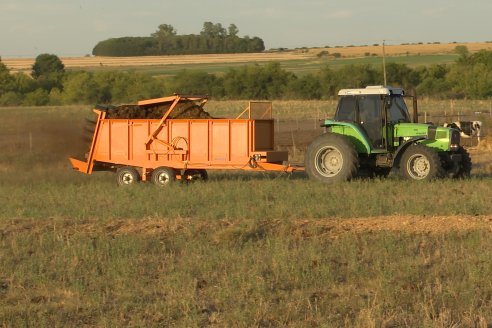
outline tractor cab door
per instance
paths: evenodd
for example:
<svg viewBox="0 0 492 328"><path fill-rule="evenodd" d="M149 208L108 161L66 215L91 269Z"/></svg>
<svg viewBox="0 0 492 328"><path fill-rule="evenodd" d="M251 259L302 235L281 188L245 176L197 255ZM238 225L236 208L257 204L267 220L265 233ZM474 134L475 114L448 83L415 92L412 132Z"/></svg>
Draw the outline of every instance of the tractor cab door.
<svg viewBox="0 0 492 328"><path fill-rule="evenodd" d="M358 124L367 134L368 142L376 149L384 148L384 139L383 135L384 131L384 121L382 111L382 101L380 95L360 95L356 96L341 96L335 117L336 120L353 122Z"/></svg>
<svg viewBox="0 0 492 328"><path fill-rule="evenodd" d="M365 95L359 97L358 105L359 111L359 117L360 123L366 131L369 137L371 143L373 147L377 149L384 148L383 132L383 128L384 122L382 112L382 104L380 95Z"/></svg>

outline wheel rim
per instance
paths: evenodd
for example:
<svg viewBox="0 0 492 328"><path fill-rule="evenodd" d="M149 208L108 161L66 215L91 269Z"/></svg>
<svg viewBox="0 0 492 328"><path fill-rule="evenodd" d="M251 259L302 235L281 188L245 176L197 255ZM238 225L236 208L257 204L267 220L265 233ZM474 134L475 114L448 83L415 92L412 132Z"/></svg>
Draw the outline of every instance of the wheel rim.
<svg viewBox="0 0 492 328"><path fill-rule="evenodd" d="M428 158L421 154L416 154L411 156L407 162L407 171L410 176L414 179L420 180L425 178L429 175L431 168L430 162Z"/></svg>
<svg viewBox="0 0 492 328"><path fill-rule="evenodd" d="M121 177L122 184L127 185L133 184L135 180L135 178L131 172L124 172Z"/></svg>
<svg viewBox="0 0 492 328"><path fill-rule="evenodd" d="M343 158L342 154L338 148L332 146L328 146L318 150L315 156L315 167L319 174L326 177L333 177L337 175L341 171L343 167Z"/></svg>
<svg viewBox="0 0 492 328"><path fill-rule="evenodd" d="M156 178L156 182L160 185L164 185L168 184L171 180L171 179L168 173L166 172L159 172Z"/></svg>

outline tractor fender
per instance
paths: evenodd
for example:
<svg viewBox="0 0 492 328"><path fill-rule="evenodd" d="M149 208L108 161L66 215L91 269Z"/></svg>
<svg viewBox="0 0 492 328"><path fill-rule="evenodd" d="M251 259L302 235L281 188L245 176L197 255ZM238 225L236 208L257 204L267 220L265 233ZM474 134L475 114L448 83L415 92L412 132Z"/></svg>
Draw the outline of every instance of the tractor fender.
<svg viewBox="0 0 492 328"><path fill-rule="evenodd" d="M425 140L427 138L423 136L421 137L414 137L406 141L399 146L394 153L393 159L394 164L398 165L399 167L399 163L402 155L409 146L416 143L421 140Z"/></svg>
<svg viewBox="0 0 492 328"><path fill-rule="evenodd" d="M349 134L339 133L340 134L345 135L354 142L356 147L359 151L363 151L367 154L371 154L372 148L369 142L369 138L365 130L358 124L353 122L349 122L329 120L325 120L325 122L320 126L325 127L334 127L339 126L350 129L354 131L353 135ZM338 133L333 131L332 131L334 133Z"/></svg>

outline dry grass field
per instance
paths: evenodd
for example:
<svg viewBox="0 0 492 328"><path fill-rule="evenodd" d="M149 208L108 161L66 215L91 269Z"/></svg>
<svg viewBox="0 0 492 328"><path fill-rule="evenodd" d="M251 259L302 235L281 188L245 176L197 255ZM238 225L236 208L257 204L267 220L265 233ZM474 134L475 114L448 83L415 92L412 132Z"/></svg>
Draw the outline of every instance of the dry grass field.
<svg viewBox="0 0 492 328"><path fill-rule="evenodd" d="M269 52L249 54L217 54L195 55L165 56L125 57L61 57L66 69L92 69L148 66L171 65L183 66L197 64L263 63L273 61L283 62L292 61L315 60L318 53L324 50L330 53L338 53L345 58L351 58L364 57L368 54L382 56L382 46L361 46L347 47L302 49L280 52ZM385 50L387 56L437 55L452 54L456 46L462 45L467 47L471 53L483 49L492 51L492 43L463 43L429 44L386 45ZM1 60L13 72L30 72L35 58L6 58Z"/></svg>
<svg viewBox="0 0 492 328"><path fill-rule="evenodd" d="M385 52L387 56L416 55L426 55L449 54L453 53L457 45L458 46L466 46L471 53L481 50L492 50L492 43L483 42L481 43L447 43L417 44L395 45L390 44L385 46ZM346 57L361 57L368 53L373 54L382 55L382 44L378 45L362 46L328 48L315 48L309 49L309 53L316 54L323 50L327 50L331 53L337 52Z"/></svg>
<svg viewBox="0 0 492 328"><path fill-rule="evenodd" d="M333 187L313 182L303 176L261 173L211 172L209 182L177 183L164 190L143 183L130 188L117 188L113 173L99 173L89 176L71 170L67 157L87 149L83 142L85 118L93 117L89 106L0 108L0 300L0 327L408 327L489 327L492 323L492 292L490 256L492 252L492 204L489 197L492 184L492 143L486 141L471 150L475 166L470 180L444 180L421 183L397 179L359 179ZM304 147L311 137L319 133L314 118L330 117L335 102L325 101L300 102L274 101L274 112L280 124L275 134L280 146L289 149L301 160ZM246 104L238 101L211 101L208 110L215 116L228 116L239 111ZM453 103L454 111L488 110L489 103L464 101ZM422 101L422 110L434 114L449 106L449 102Z"/></svg>

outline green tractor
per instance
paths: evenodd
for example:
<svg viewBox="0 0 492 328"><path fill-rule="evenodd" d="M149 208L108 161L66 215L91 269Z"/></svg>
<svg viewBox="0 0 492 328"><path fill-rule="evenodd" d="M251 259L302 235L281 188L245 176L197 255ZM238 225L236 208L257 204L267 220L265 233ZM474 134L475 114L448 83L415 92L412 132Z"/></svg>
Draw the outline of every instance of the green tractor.
<svg viewBox="0 0 492 328"><path fill-rule="evenodd" d="M430 180L443 177L462 178L469 177L472 166L471 159L468 153L460 144L460 133L457 129L441 127L430 124L418 124L416 97L413 97L413 121L412 121L404 99L405 95L403 89L386 86L369 86L362 89L344 89L339 91L339 101L334 119L325 119L321 126L326 127L326 133L318 137L308 146L305 156L305 170L310 178L327 183L346 181L359 175L380 176L387 176L392 169L398 170L403 177L413 180Z"/></svg>

